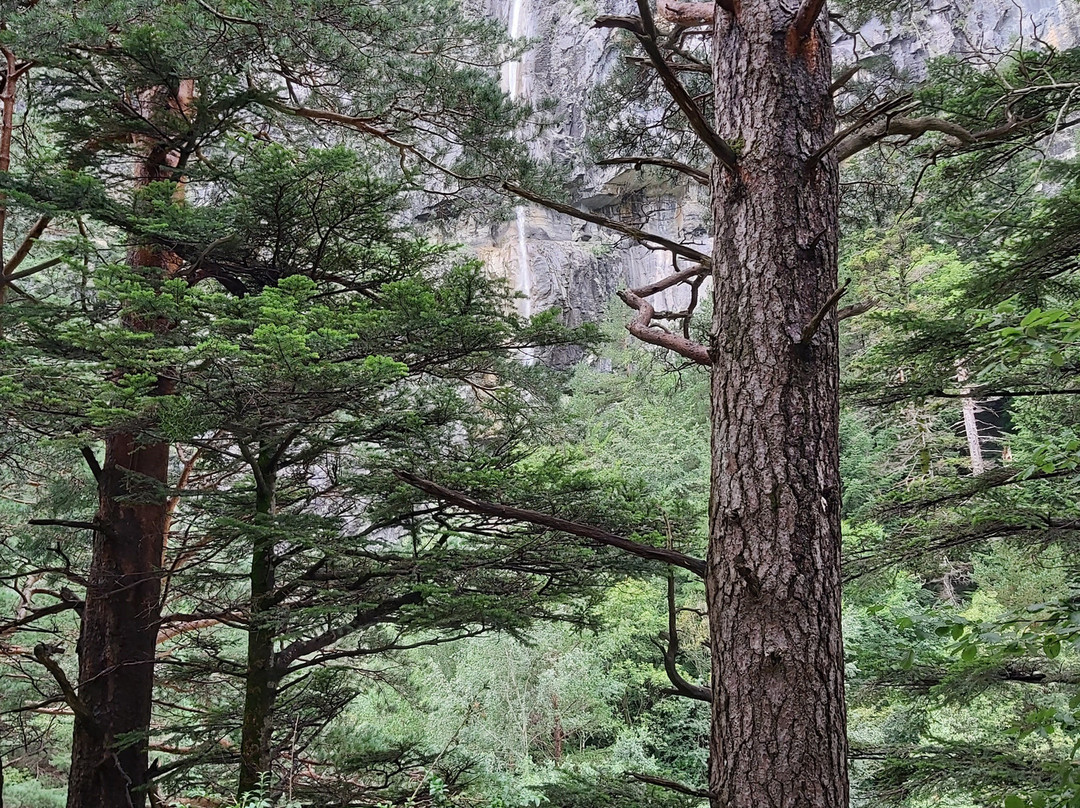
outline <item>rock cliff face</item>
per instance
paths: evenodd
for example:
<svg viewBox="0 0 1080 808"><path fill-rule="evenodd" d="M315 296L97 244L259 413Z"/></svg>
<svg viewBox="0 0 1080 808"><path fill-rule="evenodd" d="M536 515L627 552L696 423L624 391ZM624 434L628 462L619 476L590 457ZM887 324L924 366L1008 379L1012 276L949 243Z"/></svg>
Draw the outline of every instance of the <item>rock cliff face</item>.
<svg viewBox="0 0 1080 808"><path fill-rule="evenodd" d="M641 221L647 209L649 229L709 251L707 188L691 183L681 187L658 183L639 172L593 166L584 144L590 125L586 113L590 91L605 79L618 55L613 46L614 31L591 28L597 14L636 14L634 0L480 0L483 12L506 23L508 31L533 42L519 64L504 69L504 86L514 97L557 100L560 125L540 136L532 146L538 155L551 156L574 167L571 186L575 204L614 218L631 216ZM558 307L569 324L600 319L616 288L646 284L671 272L671 255L636 246L600 228L535 206L522 206L512 220L458 234L487 265L527 296L522 313ZM858 39L837 31L834 57L837 64L851 61L855 54L887 53L898 67L918 76L933 55L1001 52L1022 37L1033 44L1036 38L1057 48L1080 42L1080 11L1073 0L964 0L955 4L942 0L914 1L918 8L888 21L873 19L860 29ZM657 297L657 308L677 308L681 301Z"/></svg>

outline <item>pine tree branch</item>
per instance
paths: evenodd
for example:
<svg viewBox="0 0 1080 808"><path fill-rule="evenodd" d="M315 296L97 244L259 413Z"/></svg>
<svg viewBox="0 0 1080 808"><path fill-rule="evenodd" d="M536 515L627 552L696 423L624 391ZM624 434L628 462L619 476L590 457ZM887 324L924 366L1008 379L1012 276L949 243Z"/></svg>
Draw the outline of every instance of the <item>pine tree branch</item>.
<svg viewBox="0 0 1080 808"><path fill-rule="evenodd" d="M851 134L839 141L836 147L837 160L841 162L870 147L884 138L895 135L903 135L913 139L931 132L943 133L952 138L955 145L972 145L979 141L980 137L954 122L934 117L910 118L897 116L888 118L871 127Z"/></svg>
<svg viewBox="0 0 1080 808"><path fill-rule="evenodd" d="M32 519L27 522L32 526L51 526L90 530L96 532L105 532L100 524L95 522L86 522L70 520Z"/></svg>
<svg viewBox="0 0 1080 808"><path fill-rule="evenodd" d="M801 39L806 39L812 31L819 17L824 6L824 0L804 0L796 14L793 23L793 29L796 35Z"/></svg>
<svg viewBox="0 0 1080 808"><path fill-rule="evenodd" d="M641 17L607 15L597 16L593 27L606 28L618 28L632 32L642 47L666 90L686 117L691 128L700 140L727 169L734 170L737 163L737 155L730 145L714 131L705 119L700 110L664 57L658 43L658 39L648 0L636 0Z"/></svg>
<svg viewBox="0 0 1080 808"><path fill-rule="evenodd" d="M42 618L72 610L80 610L85 603L80 600L71 601L63 600L52 605L33 610L23 617L9 622L0 623L0 636L9 634L22 626L30 624Z"/></svg>
<svg viewBox="0 0 1080 808"><path fill-rule="evenodd" d="M619 549L638 557L673 565L689 571L700 577L704 577L706 569L704 561L673 550L655 547L621 537L600 528L575 522L548 514L507 505L480 500L401 470L393 472L398 478L426 493L469 512L515 521L523 522L595 541L601 544Z"/></svg>
<svg viewBox="0 0 1080 808"><path fill-rule="evenodd" d="M634 293L642 297L649 297L659 292L680 284L690 282L710 273L710 268L706 265L700 265L671 274L658 281L633 289Z"/></svg>
<svg viewBox="0 0 1080 808"><path fill-rule="evenodd" d="M842 71L832 83L830 87L830 93L835 94L845 87L850 80L860 71L862 64L861 60L857 60Z"/></svg>
<svg viewBox="0 0 1080 808"><path fill-rule="evenodd" d="M25 236L23 241L3 267L3 275L9 279L12 279L14 271L28 255L35 243L41 236L52 219L51 215L42 215L35 222Z"/></svg>
<svg viewBox="0 0 1080 808"><path fill-rule="evenodd" d="M709 791L700 789L696 789L674 781L646 774L631 772L629 776L641 782L653 785L686 795L703 799L708 799L711 795Z"/></svg>
<svg viewBox="0 0 1080 808"><path fill-rule="evenodd" d="M80 451L92 474L95 480L100 483L102 476L102 469L94 451L89 446L82 446Z"/></svg>
<svg viewBox="0 0 1080 808"><path fill-rule="evenodd" d="M700 365L711 366L712 360L706 347L679 334L672 333L652 324L655 314L652 305L634 290L623 290L617 293L625 304L639 313L627 326L627 330L641 341L668 349Z"/></svg>
<svg viewBox="0 0 1080 808"><path fill-rule="evenodd" d="M718 2L686 2L682 0L657 0L657 14L664 20L683 26L694 27L714 22L716 9L718 7L730 13L734 13L734 6L732 0L718 0Z"/></svg>
<svg viewBox="0 0 1080 808"><path fill-rule="evenodd" d="M642 243L653 243L675 254L704 265L711 265L711 259L708 255L685 245L662 236L635 228L613 219L583 211L576 208L541 196L511 183L504 183L503 188L513 194L534 203L563 214L598 225L622 234Z"/></svg>
<svg viewBox="0 0 1080 808"><path fill-rule="evenodd" d="M636 170L640 170L642 165L655 165L673 169L689 176L696 182L705 186L709 185L710 178L708 173L689 165L672 159L642 156L629 156L631 157L610 158L596 161L596 164L603 166L629 164L634 166Z"/></svg>
<svg viewBox="0 0 1080 808"><path fill-rule="evenodd" d="M872 107L851 124L839 130L821 147L809 158L808 164L812 165L820 160L835 147L846 139L862 130L880 116L885 115L895 115L904 110L911 108L912 96L909 92L886 100ZM842 117L853 114L853 109Z"/></svg>
<svg viewBox="0 0 1080 808"><path fill-rule="evenodd" d="M33 266L25 270L8 275L0 275L0 287L11 284L14 281L31 276L57 265L61 263L62 258L53 258Z"/></svg>
<svg viewBox="0 0 1080 808"><path fill-rule="evenodd" d="M404 595L388 599L372 609L360 612L350 621L306 640L298 640L289 645L276 655L274 666L282 675L289 671L289 666L299 658L323 649L337 641L361 629L383 622L392 614L403 606L417 604L424 600L421 592L411 592Z"/></svg>
<svg viewBox="0 0 1080 808"><path fill-rule="evenodd" d="M677 661L679 646L676 620L675 589L674 574L669 571L667 585L668 625L668 641L666 649L662 649L665 671L675 690L681 695L693 699L712 703L713 695L711 688L691 683L682 676L677 667Z"/></svg>
<svg viewBox="0 0 1080 808"><path fill-rule="evenodd" d="M213 16L224 22L245 25L255 27L261 31L263 27L261 23L255 21L218 11L211 6L204 0L196 0L197 4Z"/></svg>
<svg viewBox="0 0 1080 808"><path fill-rule="evenodd" d="M1034 397L1062 395L1080 395L1080 388L1048 388L1028 390L1001 390L990 387L974 387L969 393L957 392L948 392L944 390L935 390L923 394L932 397L955 399L960 399L974 395L981 399L994 398Z"/></svg>
<svg viewBox="0 0 1080 808"><path fill-rule="evenodd" d="M227 619L237 615L226 615L219 617L207 617L175 622L166 629L166 619L161 621L155 644L160 645L178 636L205 628L225 623Z"/></svg>
<svg viewBox="0 0 1080 808"><path fill-rule="evenodd" d="M41 643L35 646L33 653L34 659L45 667L60 688L65 702L69 705L78 721L92 734L100 736L101 730L90 711L78 696L60 665L51 658L55 655L64 652L62 648Z"/></svg>

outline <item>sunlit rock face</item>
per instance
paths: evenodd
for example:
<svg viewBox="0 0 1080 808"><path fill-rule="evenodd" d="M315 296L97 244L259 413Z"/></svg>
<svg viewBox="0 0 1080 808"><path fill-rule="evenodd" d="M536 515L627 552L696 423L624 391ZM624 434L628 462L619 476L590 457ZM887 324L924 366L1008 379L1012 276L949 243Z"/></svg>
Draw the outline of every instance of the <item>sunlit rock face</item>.
<svg viewBox="0 0 1080 808"><path fill-rule="evenodd" d="M590 91L606 78L615 59L622 58L612 44L617 32L590 27L597 14L637 14L634 0L471 0L471 5L534 43L518 65L503 71L504 88L516 97L535 100L556 99L558 124L533 140L535 153L569 167L568 189L575 204L609 217L648 223L649 230L693 245L709 253L707 189L697 184L674 185L660 180L658 174L594 166L585 144L591 126L587 113ZM601 320L616 289L654 281L672 272L671 255L635 245L597 227L535 206L525 206L523 215L467 228L454 234L495 272L530 299L521 312L559 308L568 324ZM1080 8L1074 0L966 0L956 3L937 0L916 3L917 9L890 20L874 19L862 27L856 43L840 30L835 31L835 63L850 62L854 54L886 53L900 69L918 77L929 58L945 54L1002 53L1021 38L1034 45L1038 39L1058 49L1080 41ZM653 298L657 309L677 309L686 304L681 291L675 290ZM571 352L545 357L562 366L580 358Z"/></svg>

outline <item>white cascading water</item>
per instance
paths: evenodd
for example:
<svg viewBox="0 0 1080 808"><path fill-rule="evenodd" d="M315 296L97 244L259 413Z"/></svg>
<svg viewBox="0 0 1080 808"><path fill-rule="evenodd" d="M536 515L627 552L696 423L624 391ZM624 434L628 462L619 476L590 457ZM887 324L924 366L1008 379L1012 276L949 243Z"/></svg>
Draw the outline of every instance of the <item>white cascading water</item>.
<svg viewBox="0 0 1080 808"><path fill-rule="evenodd" d="M532 280L526 234L527 215L524 205L515 207L518 262L518 280L517 289L523 296L518 305L519 314L528 319L532 314ZM502 69L503 88L513 100L517 100L521 93L521 62L516 60L504 65ZM512 0L508 35L515 40L522 36L522 12L523 0ZM525 349L523 353L523 362L527 365L533 365L537 361L533 349Z"/></svg>

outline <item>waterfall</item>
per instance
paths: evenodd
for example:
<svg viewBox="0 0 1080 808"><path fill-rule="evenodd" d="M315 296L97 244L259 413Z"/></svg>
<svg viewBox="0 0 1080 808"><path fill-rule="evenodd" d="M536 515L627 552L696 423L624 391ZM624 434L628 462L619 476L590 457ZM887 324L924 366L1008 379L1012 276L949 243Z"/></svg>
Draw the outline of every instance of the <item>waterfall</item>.
<svg viewBox="0 0 1080 808"><path fill-rule="evenodd" d="M515 207L518 251L519 277L518 288L526 297L519 302L519 312L522 316L527 318L532 316L532 306L531 293L532 281L526 235L526 212L524 206Z"/></svg>
<svg viewBox="0 0 1080 808"><path fill-rule="evenodd" d="M524 206L518 205L515 209L517 240L518 281L517 291L524 296L518 303L519 314L526 319L532 316L532 277L527 245L526 228L527 214ZM517 60L503 64L502 77L503 88L514 101L521 96L521 62ZM524 0L512 0L508 29L509 36L516 40L522 36L523 20L522 8ZM536 360L534 349L527 349L523 352L523 362L527 365L533 365Z"/></svg>

